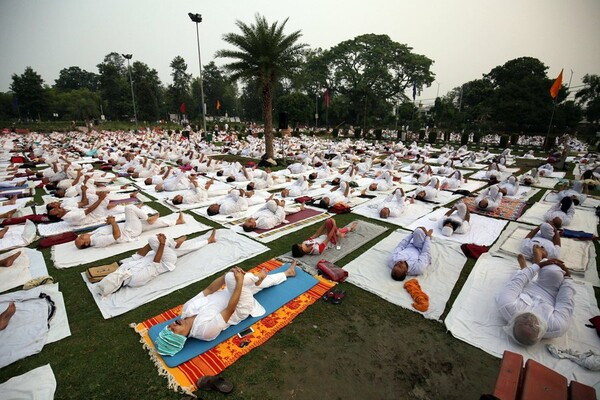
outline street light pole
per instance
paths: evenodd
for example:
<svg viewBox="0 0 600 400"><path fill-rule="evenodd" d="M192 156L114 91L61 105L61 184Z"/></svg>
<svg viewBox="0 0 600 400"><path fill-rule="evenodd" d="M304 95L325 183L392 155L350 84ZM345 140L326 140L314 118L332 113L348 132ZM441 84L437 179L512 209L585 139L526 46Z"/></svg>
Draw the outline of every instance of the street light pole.
<svg viewBox="0 0 600 400"><path fill-rule="evenodd" d="M200 79L201 102L202 116L204 134L207 135L206 120L206 107L204 99L203 83L202 72L202 68L200 47L199 34L199 30L198 23L202 22L202 18L201 14L188 13L188 15L192 21L196 23L197 39L197 46L199 63Z"/></svg>
<svg viewBox="0 0 600 400"><path fill-rule="evenodd" d="M136 123L136 130L138 126L138 124L137 115L135 101L134 93L132 76L131 72L130 61L132 58L132 54L122 54L122 56L126 59L127 59L130 82L132 98L134 115L135 125Z"/></svg>
<svg viewBox="0 0 600 400"><path fill-rule="evenodd" d="M437 88L436 99L439 98L440 83L436 81L435 83L436 83L438 87Z"/></svg>

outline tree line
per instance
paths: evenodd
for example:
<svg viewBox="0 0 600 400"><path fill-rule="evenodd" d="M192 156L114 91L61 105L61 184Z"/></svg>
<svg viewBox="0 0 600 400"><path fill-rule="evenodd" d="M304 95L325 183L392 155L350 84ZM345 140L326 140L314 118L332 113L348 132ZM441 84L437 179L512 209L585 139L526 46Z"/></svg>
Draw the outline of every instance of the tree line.
<svg viewBox="0 0 600 400"><path fill-rule="evenodd" d="M408 125L412 130L426 127L447 130L499 131L513 133L545 133L554 108L553 131L562 132L581 129L580 122L587 120L594 132L600 119L600 76L588 74L583 79L584 86L575 93L575 100L567 100L569 89L563 84L554 103L548 91L555 78L547 76L548 67L537 58L523 57L509 61L437 98L432 106L413 102L417 93L433 84L435 76L431 69L434 61L425 55L417 54L408 45L396 42L386 35L366 34L342 42L329 49L312 49L299 42L302 32L284 33L286 21L270 24L259 14L253 23L236 22L241 32L224 34L223 40L234 48L218 51L216 57L232 61L219 67L214 60L203 66L203 80L207 116L238 116L244 121L262 121L271 129L280 112L286 112L291 128L300 125L325 127L352 126L366 128L395 128ZM47 84L38 73L28 66L22 74L13 74L9 92L0 94L0 120L80 120L104 116L109 120L133 120L131 81L136 102L137 120L150 122L168 119L168 115L185 113L193 122L201 119L200 82L180 55L170 62L172 83L164 85L159 78L157 71L141 61L132 61L130 75L125 57L116 52L110 52L92 73L75 66L63 68L52 86Z"/></svg>

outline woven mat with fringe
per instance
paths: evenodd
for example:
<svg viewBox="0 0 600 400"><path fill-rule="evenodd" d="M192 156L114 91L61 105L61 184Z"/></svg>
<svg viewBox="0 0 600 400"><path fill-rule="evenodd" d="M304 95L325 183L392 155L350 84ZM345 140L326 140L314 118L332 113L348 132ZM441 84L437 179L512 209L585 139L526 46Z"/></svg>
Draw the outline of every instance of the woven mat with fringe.
<svg viewBox="0 0 600 400"><path fill-rule="evenodd" d="M239 348L241 340L237 335L219 344L210 350L174 368L167 367L163 362L161 357L156 354L155 349L148 335L148 331L152 326L176 317L181 313L182 305L177 306L143 322L133 326L135 330L141 337L140 341L149 352L151 357L159 371L159 375L167 377L169 388L190 394L197 389L196 384L199 378L205 375L217 375L244 355L264 343L301 313L309 306L317 301L337 283L318 277L319 282L313 288L294 299L278 310L258 321L252 326L254 330L253 339L245 348ZM271 271L281 266L282 262L273 259L263 263L248 272L256 272L263 268Z"/></svg>
<svg viewBox="0 0 600 400"><path fill-rule="evenodd" d="M463 200L470 212L497 218L516 221L522 214L524 209L527 204L526 202L522 202L517 199L502 198L501 205L496 209L492 211L485 211L481 210L476 206L474 197L467 197Z"/></svg>

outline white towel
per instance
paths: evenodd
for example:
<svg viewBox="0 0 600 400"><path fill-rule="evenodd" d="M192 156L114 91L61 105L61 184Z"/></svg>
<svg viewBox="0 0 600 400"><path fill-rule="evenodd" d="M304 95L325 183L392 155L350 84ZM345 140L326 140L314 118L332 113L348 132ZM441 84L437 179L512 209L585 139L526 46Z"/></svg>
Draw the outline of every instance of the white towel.
<svg viewBox="0 0 600 400"><path fill-rule="evenodd" d="M32 370L24 374L12 378L0 385L0 400L12 400L16 399L23 400L53 400L57 385L50 363L43 366Z"/></svg>

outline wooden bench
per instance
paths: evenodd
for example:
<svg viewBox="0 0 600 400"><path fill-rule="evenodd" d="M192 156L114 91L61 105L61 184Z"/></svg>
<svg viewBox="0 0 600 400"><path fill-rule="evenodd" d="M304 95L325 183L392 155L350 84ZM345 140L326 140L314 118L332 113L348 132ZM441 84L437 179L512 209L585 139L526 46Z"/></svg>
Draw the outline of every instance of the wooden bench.
<svg viewBox="0 0 600 400"><path fill-rule="evenodd" d="M502 360L493 395L500 400L596 400L595 388L573 381L569 384L565 377L551 369L529 358L523 369L523 356L505 350Z"/></svg>

